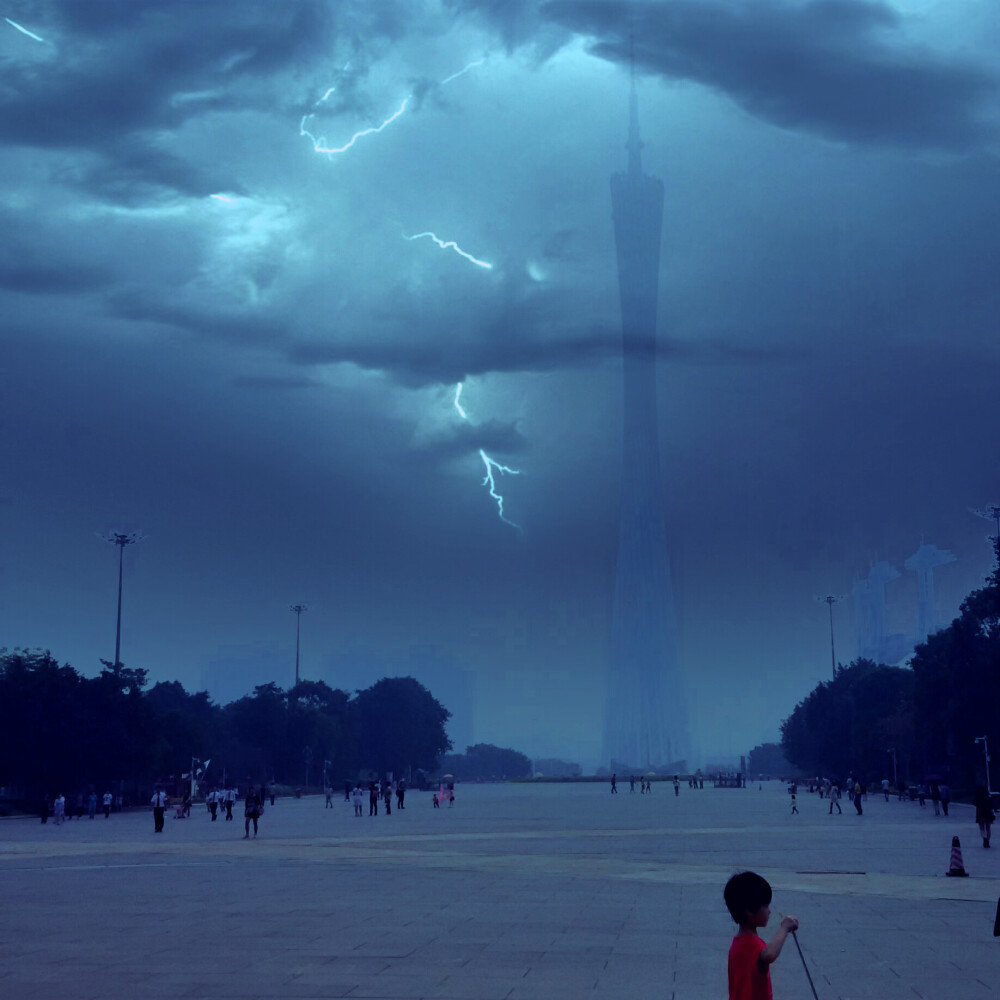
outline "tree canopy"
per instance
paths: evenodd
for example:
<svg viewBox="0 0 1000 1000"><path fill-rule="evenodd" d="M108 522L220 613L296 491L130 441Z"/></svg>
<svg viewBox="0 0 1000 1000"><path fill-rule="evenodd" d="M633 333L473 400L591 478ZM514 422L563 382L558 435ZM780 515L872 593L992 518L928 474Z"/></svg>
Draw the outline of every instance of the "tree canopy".
<svg viewBox="0 0 1000 1000"><path fill-rule="evenodd" d="M352 696L321 681L303 681L286 691L274 683L258 686L253 693L222 707L213 703L206 692L190 693L177 681L161 682L148 689L146 671L106 663L98 676L90 679L56 660L48 650L0 649L0 783L26 799L95 787L137 793L160 781L176 781L191 768L192 758L213 763L205 778L210 785L266 780L292 784L319 783L324 767L330 780L356 778L361 770L405 774L412 768L435 770L439 757L451 747L444 726L451 714L415 678L386 678Z"/></svg>

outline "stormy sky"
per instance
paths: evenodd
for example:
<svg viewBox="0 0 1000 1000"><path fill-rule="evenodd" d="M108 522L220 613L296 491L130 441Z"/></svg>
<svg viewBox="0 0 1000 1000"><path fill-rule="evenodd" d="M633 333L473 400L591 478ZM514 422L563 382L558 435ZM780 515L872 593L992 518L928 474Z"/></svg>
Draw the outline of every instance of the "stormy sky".
<svg viewBox="0 0 1000 1000"><path fill-rule="evenodd" d="M625 166L630 52L638 88L644 169L665 182L658 361L662 457L686 692L700 764L777 737L777 724L831 668L825 593L846 594L876 559L902 565L924 540L956 554L936 575L940 625L989 570L988 525L967 509L1000 501L998 401L1000 16L990 0L659 0L642 4L597 0L341 0L289 2L6 0L0 14L0 368L3 378L0 505L0 644L44 647L88 675L114 655L117 550L98 537L108 530L142 530L145 539L126 551L122 661L227 701L268 680L293 683L296 602L304 602L301 674L353 690L386 675L414 673L456 714L452 736L597 764L600 751L616 539L621 442L621 339L608 177ZM915 582L907 572L888 587L890 629L916 629ZM834 608L838 660L855 655L851 601ZM483 454L518 474L493 470L503 516L489 488Z"/></svg>

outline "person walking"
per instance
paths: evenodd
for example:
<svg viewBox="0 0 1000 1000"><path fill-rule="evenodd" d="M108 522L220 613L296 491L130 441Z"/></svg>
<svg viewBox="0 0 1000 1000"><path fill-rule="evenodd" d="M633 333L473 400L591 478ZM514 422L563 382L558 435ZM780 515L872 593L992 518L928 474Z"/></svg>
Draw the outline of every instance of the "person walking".
<svg viewBox="0 0 1000 1000"><path fill-rule="evenodd" d="M245 801L245 834L243 839L249 839L249 830L251 822L253 823L254 833L254 839L256 839L258 831L258 823L262 805L260 796L256 792L253 784L249 785Z"/></svg>
<svg viewBox="0 0 1000 1000"><path fill-rule="evenodd" d="M232 813L236 798L236 791L232 788L227 788L225 791L225 796L224 800L226 812L226 820L230 821L234 818Z"/></svg>
<svg viewBox="0 0 1000 1000"><path fill-rule="evenodd" d="M862 803L862 789L860 781L855 781L853 792L853 801L858 815L861 816L863 814Z"/></svg>
<svg viewBox="0 0 1000 1000"><path fill-rule="evenodd" d="M405 779L400 779L397 783L396 788L397 806L400 810L404 809L404 801L406 786Z"/></svg>
<svg viewBox="0 0 1000 1000"><path fill-rule="evenodd" d="M211 816L211 821L214 822L217 820L217 815L219 800L219 793L217 789L213 789L207 797L207 803Z"/></svg>
<svg viewBox="0 0 1000 1000"><path fill-rule="evenodd" d="M151 799L151 804L153 809L154 823L154 833L162 832L164 827L164 816L168 801L168 797L165 791L161 789L157 789L154 793Z"/></svg>
<svg viewBox="0 0 1000 1000"><path fill-rule="evenodd" d="M935 816L940 816L940 790L938 782L935 780L930 781L930 793Z"/></svg>
<svg viewBox="0 0 1000 1000"><path fill-rule="evenodd" d="M887 778L883 778L881 781L882 790L884 794L885 800L887 802L889 801L890 783Z"/></svg>
<svg viewBox="0 0 1000 1000"><path fill-rule="evenodd" d="M354 813L355 817L361 817L363 814L363 793L360 784L356 784L353 790L352 796L353 796Z"/></svg>
<svg viewBox="0 0 1000 1000"><path fill-rule="evenodd" d="M680 784L679 780L679 776L675 774L673 780L673 784L675 795L675 797L679 797Z"/></svg>
<svg viewBox="0 0 1000 1000"><path fill-rule="evenodd" d="M973 803L976 809L976 819L983 842L983 848L990 848L991 826L995 818L990 795L982 784L976 786L973 798Z"/></svg>
<svg viewBox="0 0 1000 1000"><path fill-rule="evenodd" d="M940 783L939 788L940 802L943 813L946 818L949 814L948 810L950 799L950 787L945 783Z"/></svg>
<svg viewBox="0 0 1000 1000"><path fill-rule="evenodd" d="M617 777L615 772L611 778L611 794L617 794Z"/></svg>
<svg viewBox="0 0 1000 1000"><path fill-rule="evenodd" d="M382 782L382 797L385 808L385 815L391 815L391 807L392 789L391 784L388 780Z"/></svg>
<svg viewBox="0 0 1000 1000"><path fill-rule="evenodd" d="M369 784L369 816L378 816L378 811L379 792L375 781L373 779Z"/></svg>
<svg viewBox="0 0 1000 1000"><path fill-rule="evenodd" d="M796 796L794 792L791 795L791 815L799 814L799 810L797 808L796 800Z"/></svg>
<svg viewBox="0 0 1000 1000"><path fill-rule="evenodd" d="M325 800L325 808L333 808L332 803L332 787L327 783L324 788Z"/></svg>
<svg viewBox="0 0 1000 1000"><path fill-rule="evenodd" d="M840 803L841 796L839 783L832 783L829 788L827 795L830 803L829 813L831 816L835 805L838 813L842 815L842 809Z"/></svg>
<svg viewBox="0 0 1000 1000"><path fill-rule="evenodd" d="M97 802L97 796L94 791L90 791L87 800L87 807L89 819L93 820L95 818Z"/></svg>
<svg viewBox="0 0 1000 1000"><path fill-rule="evenodd" d="M61 791L53 803L53 810L54 822L56 826L60 826L63 822L65 818L65 798Z"/></svg>
<svg viewBox="0 0 1000 1000"><path fill-rule="evenodd" d="M110 815L113 797L109 789L103 795L102 802L105 818L108 819Z"/></svg>
<svg viewBox="0 0 1000 1000"><path fill-rule="evenodd" d="M48 818L50 814L50 803L48 793L44 793L39 804L39 812L41 824L47 824Z"/></svg>

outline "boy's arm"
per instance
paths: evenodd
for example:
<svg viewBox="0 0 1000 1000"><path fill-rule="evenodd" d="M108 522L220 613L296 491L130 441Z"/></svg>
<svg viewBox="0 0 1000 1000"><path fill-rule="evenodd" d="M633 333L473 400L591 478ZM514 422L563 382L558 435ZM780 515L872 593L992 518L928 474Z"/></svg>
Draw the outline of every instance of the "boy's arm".
<svg viewBox="0 0 1000 1000"><path fill-rule="evenodd" d="M776 961L789 934L798 929L798 920L793 916L786 916L782 921L777 932L758 957L758 967L762 972L766 970L767 966Z"/></svg>

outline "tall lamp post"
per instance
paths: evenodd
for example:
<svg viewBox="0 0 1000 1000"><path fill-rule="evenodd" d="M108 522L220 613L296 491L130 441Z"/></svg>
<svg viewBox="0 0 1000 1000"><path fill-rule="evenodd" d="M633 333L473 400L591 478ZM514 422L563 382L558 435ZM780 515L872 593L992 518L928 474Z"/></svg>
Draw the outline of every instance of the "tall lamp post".
<svg viewBox="0 0 1000 1000"><path fill-rule="evenodd" d="M990 758L988 751L988 741L985 735L982 737L975 738L974 742L977 744L981 742L983 745L984 751L986 778L987 792L992 798L992 794L990 782L990 772L989 768Z"/></svg>
<svg viewBox="0 0 1000 1000"><path fill-rule="evenodd" d="M834 633L832 611L833 605L843 600L843 596L827 595L816 599L828 605L829 614L830 634L832 678L836 678L836 661L834 643Z"/></svg>
<svg viewBox="0 0 1000 1000"><path fill-rule="evenodd" d="M120 640L122 601L123 577L123 555L125 547L136 543L142 540L144 536L141 532L108 532L100 537L107 543L117 545L120 551L117 611L116 640L114 666L118 667L120 663Z"/></svg>
<svg viewBox="0 0 1000 1000"><path fill-rule="evenodd" d="M300 643L300 626L301 614L308 610L308 606L302 603L298 604L290 605L290 610L296 614L296 648L295 671L295 681L296 687L299 683L299 665Z"/></svg>

